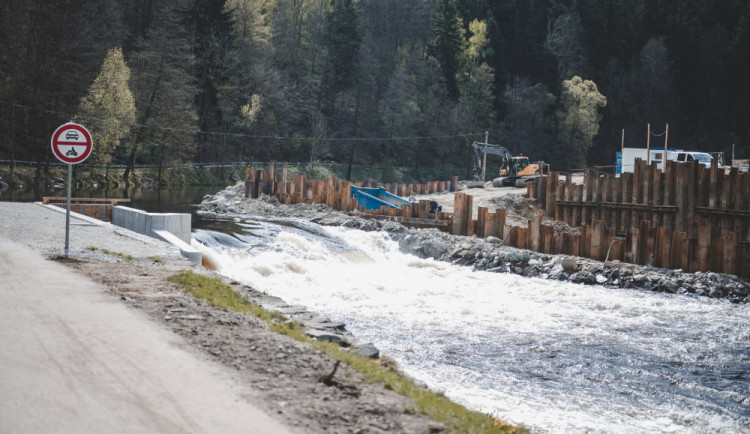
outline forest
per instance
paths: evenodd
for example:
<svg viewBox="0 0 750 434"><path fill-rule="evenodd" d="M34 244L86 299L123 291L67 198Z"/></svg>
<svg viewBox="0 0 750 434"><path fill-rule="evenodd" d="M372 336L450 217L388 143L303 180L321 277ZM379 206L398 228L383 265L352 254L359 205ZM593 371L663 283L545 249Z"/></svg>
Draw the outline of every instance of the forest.
<svg viewBox="0 0 750 434"><path fill-rule="evenodd" d="M39 162L37 170L56 160L50 151L50 135L58 125L71 120L84 124L94 135L94 152L88 162L105 166L151 164L168 167L186 162L281 161L382 167L386 179L389 167L427 168L462 174L471 168L471 142L486 140L538 160L550 162L554 171L613 165L619 146L663 146L667 136L669 147L731 153L733 145L738 158L750 158L750 3L746 0L228 0L4 0L0 2L0 160Z"/></svg>

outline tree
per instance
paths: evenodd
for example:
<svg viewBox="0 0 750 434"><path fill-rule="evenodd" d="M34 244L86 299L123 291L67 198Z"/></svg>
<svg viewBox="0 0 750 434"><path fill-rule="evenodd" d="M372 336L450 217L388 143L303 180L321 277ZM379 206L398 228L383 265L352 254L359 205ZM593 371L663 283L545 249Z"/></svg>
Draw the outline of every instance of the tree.
<svg viewBox="0 0 750 434"><path fill-rule="evenodd" d="M468 79L464 81L460 98L459 99L459 123L464 131L469 131L474 132L488 129L494 122L494 93L493 89L494 77L494 71L486 63L482 63L474 71Z"/></svg>
<svg viewBox="0 0 750 434"><path fill-rule="evenodd" d="M524 78L516 78L505 90L503 94L507 108L506 125L508 132L508 147L514 155L521 152L536 160L550 160L549 149L554 128L554 108L556 101L555 95L551 94L545 85L538 83L532 86Z"/></svg>
<svg viewBox="0 0 750 434"><path fill-rule="evenodd" d="M122 28L119 18L120 5L110 0L93 0L89 2L77 2L70 0L32 2L17 0L0 1L0 124L0 140L7 141L7 151L13 159L37 161L37 184L42 170L47 170L52 154L49 147L49 135L60 123L70 120L87 88L96 76L108 49L121 44Z"/></svg>
<svg viewBox="0 0 750 434"><path fill-rule="evenodd" d="M547 48L554 54L558 61L558 69L559 77L563 79L577 75L587 74L589 71L589 65L588 54L584 38L584 33L580 18L577 12L572 12L557 17L552 24L546 43Z"/></svg>
<svg viewBox="0 0 750 434"><path fill-rule="evenodd" d="M465 40L462 20L457 16L457 11L453 0L438 0L437 7L433 16L432 29L432 40L428 49L428 53L437 59L442 69L446 87L451 100L458 100L459 92L457 76L459 69L460 57L464 50Z"/></svg>
<svg viewBox="0 0 750 434"><path fill-rule="evenodd" d="M108 178L110 164L114 151L119 147L121 139L129 133L131 126L135 121L136 110L133 95L129 87L130 70L125 63L121 47L109 50L102 66L100 72L89 89L88 94L82 98L77 117L88 125L92 133L92 138L95 144L92 156L93 162L107 165L106 178Z"/></svg>
<svg viewBox="0 0 750 434"><path fill-rule="evenodd" d="M358 17L354 2L350 0L331 0L331 9L326 17L327 43L329 64L331 68L332 83L335 91L348 86L354 76L358 53L361 40L358 27Z"/></svg>
<svg viewBox="0 0 750 434"><path fill-rule="evenodd" d="M593 138L597 135L601 118L599 111L606 106L607 100L598 90L597 86L592 80L583 80L578 75L568 80L563 81L562 85L561 106L558 112L559 125L558 140L561 146L557 150L558 154L556 160L560 162L564 169L581 168L585 163L586 153L593 143Z"/></svg>
<svg viewBox="0 0 750 434"><path fill-rule="evenodd" d="M660 38L651 38L641 51L639 61L640 66L638 70L632 93L637 99L631 103L639 109L639 116L642 123L656 123L669 122L673 117L673 108L676 102L676 95L674 91L673 78L670 59L667 47Z"/></svg>
<svg viewBox="0 0 750 434"><path fill-rule="evenodd" d="M188 34L175 15L167 13L169 7L155 11L154 24L136 46L137 51L131 56L130 61L132 74L131 85L136 103L138 128L132 141L129 145L130 150L124 175L125 181L129 184L128 175L133 172L133 180L135 184L134 170L137 155L141 152L145 158L159 165L159 178L161 182L161 169L170 162L193 159L196 149L197 115L195 105L195 96L198 91L193 73L194 56L190 50Z"/></svg>
<svg viewBox="0 0 750 434"><path fill-rule="evenodd" d="M478 20L472 20L469 25L469 30L471 34L466 47L465 56L470 71L482 63L488 58L494 54L488 35L487 26L486 22Z"/></svg>

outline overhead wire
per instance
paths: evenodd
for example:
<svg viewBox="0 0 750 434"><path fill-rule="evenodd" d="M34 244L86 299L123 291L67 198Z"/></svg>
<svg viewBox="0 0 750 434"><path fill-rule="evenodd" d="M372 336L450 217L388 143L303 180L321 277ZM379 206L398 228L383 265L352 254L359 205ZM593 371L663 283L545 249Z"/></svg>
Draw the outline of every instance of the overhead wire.
<svg viewBox="0 0 750 434"><path fill-rule="evenodd" d="M76 118L111 123L118 123L132 127L149 128L177 132L183 132L192 134L263 139L304 141L309 140L320 140L320 138L312 137L279 136L269 135L258 135L238 133L192 130L164 126L122 122L117 120L100 118L92 116L85 116L77 115L15 103L0 100L0 103L31 110L58 115L64 118L71 119ZM335 142L390 141L418 140L460 138L480 136L484 133L466 133L468 134L421 136L391 137L339 137L325 138L325 141Z"/></svg>

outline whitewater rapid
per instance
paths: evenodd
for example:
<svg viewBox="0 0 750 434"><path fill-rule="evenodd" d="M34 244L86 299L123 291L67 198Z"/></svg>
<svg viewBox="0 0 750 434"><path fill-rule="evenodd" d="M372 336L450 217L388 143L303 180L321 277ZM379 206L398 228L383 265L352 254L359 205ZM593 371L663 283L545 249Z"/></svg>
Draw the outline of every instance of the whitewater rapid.
<svg viewBox="0 0 750 434"><path fill-rule="evenodd" d="M382 353L396 359L406 373L468 407L531 427L536 432L750 432L750 306L721 300L581 285L487 272L402 254L387 234L337 228L323 228L308 222L255 218L237 224L230 235L201 229L192 235L209 250L221 273L292 303L299 304L343 322L356 336L377 346Z"/></svg>

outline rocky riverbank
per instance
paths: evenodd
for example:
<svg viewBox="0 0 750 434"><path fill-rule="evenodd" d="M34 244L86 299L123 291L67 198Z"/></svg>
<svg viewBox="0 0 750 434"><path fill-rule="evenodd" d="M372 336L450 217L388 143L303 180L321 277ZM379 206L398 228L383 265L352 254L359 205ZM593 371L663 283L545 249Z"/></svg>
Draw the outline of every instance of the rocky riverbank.
<svg viewBox="0 0 750 434"><path fill-rule="evenodd" d="M606 287L680 294L685 296L723 298L736 302L747 302L750 295L750 285L743 279L736 276L713 272L703 273L628 264L617 261L603 262L572 256L545 254L503 246L501 240L494 237L483 238L450 235L434 229L420 229L408 228L394 221L368 219L355 214L349 215L319 204L282 205L275 198L266 196L256 200L243 198L241 183L211 195L206 196L201 205L200 213L206 217L227 218L241 218L245 215L268 215L299 218L311 221L324 226L341 226L368 231L385 231L399 244L402 251L426 258L432 258L491 272L508 273L537 278L569 281L576 284L601 285Z"/></svg>

